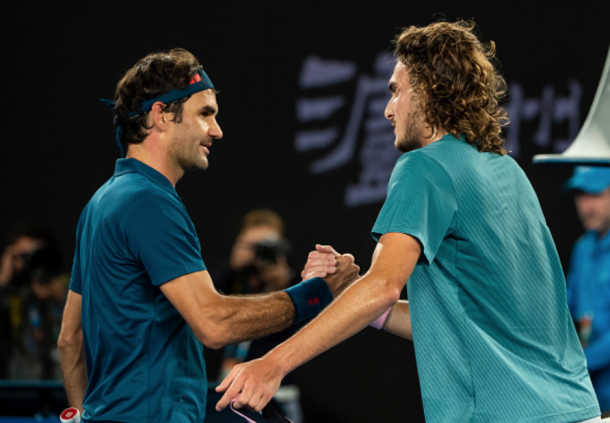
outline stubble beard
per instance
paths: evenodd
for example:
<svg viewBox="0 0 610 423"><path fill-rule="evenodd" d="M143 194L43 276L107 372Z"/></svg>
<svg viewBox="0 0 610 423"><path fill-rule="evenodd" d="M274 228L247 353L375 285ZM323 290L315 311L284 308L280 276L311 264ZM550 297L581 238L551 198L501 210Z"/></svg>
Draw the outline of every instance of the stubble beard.
<svg viewBox="0 0 610 423"><path fill-rule="evenodd" d="M183 137L180 142L174 144L175 147L172 153L176 164L185 171L206 170L209 164L208 159L200 150L201 148L199 143L196 144L195 151L193 149L194 140L186 141Z"/></svg>
<svg viewBox="0 0 610 423"><path fill-rule="evenodd" d="M186 163L182 166L185 171L207 170L209 164L207 160L207 158L203 159L196 162L191 161L190 163Z"/></svg>
<svg viewBox="0 0 610 423"><path fill-rule="evenodd" d="M395 146L400 152L406 153L423 147L421 140L423 135L423 131L416 124L415 114L410 114L407 118L405 122L405 129L401 137L397 137L395 142Z"/></svg>
<svg viewBox="0 0 610 423"><path fill-rule="evenodd" d="M199 154L186 154L178 157L178 163L185 171L206 170L209 164L206 156ZM201 147L197 147L198 149Z"/></svg>

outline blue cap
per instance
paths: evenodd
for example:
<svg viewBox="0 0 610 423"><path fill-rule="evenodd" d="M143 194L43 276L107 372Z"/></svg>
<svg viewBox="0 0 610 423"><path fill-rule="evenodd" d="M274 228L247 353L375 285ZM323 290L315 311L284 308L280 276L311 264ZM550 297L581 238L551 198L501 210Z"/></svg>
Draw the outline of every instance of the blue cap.
<svg viewBox="0 0 610 423"><path fill-rule="evenodd" d="M580 166L575 168L574 172L571 178L565 183L564 188L566 191L571 190L577 190L592 194L599 194L610 186L610 168L606 167L588 167Z"/></svg>

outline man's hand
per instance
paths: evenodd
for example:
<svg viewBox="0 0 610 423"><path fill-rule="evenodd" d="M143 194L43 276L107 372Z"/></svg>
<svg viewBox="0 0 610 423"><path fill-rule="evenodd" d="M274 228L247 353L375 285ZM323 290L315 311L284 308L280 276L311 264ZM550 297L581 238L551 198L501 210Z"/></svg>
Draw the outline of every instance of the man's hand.
<svg viewBox="0 0 610 423"><path fill-rule="evenodd" d="M302 280L310 279L315 277L319 277L323 278L330 274L334 274L337 270L336 266L337 262L336 258L340 256L331 246L324 246L317 243L315 251L311 251L308 256L308 260L301 274Z"/></svg>
<svg viewBox="0 0 610 423"><path fill-rule="evenodd" d="M399 300L400 292L416 264L421 252L421 246L416 238L400 233L389 233L382 236L377 245L370 270L366 275L334 301L318 316L295 335L269 352L261 359L236 366L218 388L216 392L226 392L216 406L217 410L223 409L240 393L240 397L235 402L236 407L247 405L258 411L266 405L278 388L283 377L289 372L321 353L358 332ZM337 273L326 277L328 283L338 288L342 283L333 284L332 278L339 278L344 274L344 281L353 281L357 276L359 269L353 262L353 256L339 256L328 246L322 253L335 254ZM311 253L312 268L319 265L323 267L329 266L328 259ZM408 305L403 311L408 315Z"/></svg>
<svg viewBox="0 0 610 423"><path fill-rule="evenodd" d="M6 248L0 260L0 286L4 286L8 284L13 277L15 256L15 248L12 244L6 247Z"/></svg>
<svg viewBox="0 0 610 423"><path fill-rule="evenodd" d="M244 406L248 406L258 412L262 410L271 399L280 386L281 381L285 375L279 368L271 363L266 357L235 366L229 374L216 389L217 392L226 392L216 406L216 410L220 411L229 405L233 398L237 398L234 404L234 408L240 408Z"/></svg>
<svg viewBox="0 0 610 423"><path fill-rule="evenodd" d="M335 298L340 294L349 286L358 279L360 268L354 262L354 257L350 254L341 255L330 246L325 246L317 244L316 251L312 251L309 255L304 269L301 274L303 280L309 279L315 277L321 277L326 281Z"/></svg>

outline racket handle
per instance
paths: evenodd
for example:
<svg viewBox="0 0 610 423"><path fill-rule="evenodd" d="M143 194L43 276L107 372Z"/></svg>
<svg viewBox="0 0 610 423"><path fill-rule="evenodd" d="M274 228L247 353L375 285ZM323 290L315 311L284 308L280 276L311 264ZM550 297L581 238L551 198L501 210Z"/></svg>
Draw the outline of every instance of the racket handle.
<svg viewBox="0 0 610 423"><path fill-rule="evenodd" d="M79 410L75 408L68 408L63 411L60 416L60 421L63 423L80 423L81 419Z"/></svg>

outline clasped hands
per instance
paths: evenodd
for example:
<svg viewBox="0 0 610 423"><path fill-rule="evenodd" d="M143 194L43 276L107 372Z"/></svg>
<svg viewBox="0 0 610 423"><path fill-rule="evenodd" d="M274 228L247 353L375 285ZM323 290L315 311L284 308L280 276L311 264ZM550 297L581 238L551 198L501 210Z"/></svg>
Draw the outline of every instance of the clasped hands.
<svg viewBox="0 0 610 423"><path fill-rule="evenodd" d="M350 254L340 254L333 249L330 245L320 245L318 244L315 251L310 252L308 256L308 260L301 274L302 279L305 280L317 277L323 278L327 283L335 298L354 282L359 276L360 267L354 263L354 257Z"/></svg>
<svg viewBox="0 0 610 423"><path fill-rule="evenodd" d="M281 363L273 359L274 349L261 358L248 362L236 365L216 389L217 392L225 392L216 406L216 410L220 411L229 405L235 397L234 408L240 408L246 406L260 412L271 399L279 387L282 379L291 369L284 369ZM305 280L315 277L324 278L335 298L358 279L360 268L354 262L354 257L350 254L341 255L330 246L316 245L316 250L309 253L307 262L300 276Z"/></svg>

